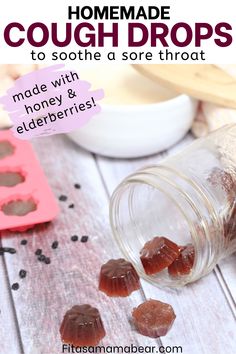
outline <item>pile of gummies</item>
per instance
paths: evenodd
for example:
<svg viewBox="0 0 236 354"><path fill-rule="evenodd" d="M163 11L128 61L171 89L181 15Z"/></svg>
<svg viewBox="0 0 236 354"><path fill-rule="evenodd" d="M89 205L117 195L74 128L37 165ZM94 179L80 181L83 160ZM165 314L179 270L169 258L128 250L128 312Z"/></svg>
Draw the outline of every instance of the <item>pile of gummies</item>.
<svg viewBox="0 0 236 354"><path fill-rule="evenodd" d="M193 245L179 246L165 237L155 237L146 243L140 252L140 259L147 275L155 274L167 268L170 276L175 277L188 274L190 273L194 262L194 249ZM63 342L77 346L95 346L106 334L99 310L87 304L83 304L74 306L66 313L60 327L60 332ZM175 320L176 316L171 305L153 299L149 299L132 310L132 320L138 332L143 335L155 338L166 335ZM113 297L123 297L128 296L134 291L140 289L140 279L133 265L124 259L111 259L101 267L99 279L99 290Z"/></svg>

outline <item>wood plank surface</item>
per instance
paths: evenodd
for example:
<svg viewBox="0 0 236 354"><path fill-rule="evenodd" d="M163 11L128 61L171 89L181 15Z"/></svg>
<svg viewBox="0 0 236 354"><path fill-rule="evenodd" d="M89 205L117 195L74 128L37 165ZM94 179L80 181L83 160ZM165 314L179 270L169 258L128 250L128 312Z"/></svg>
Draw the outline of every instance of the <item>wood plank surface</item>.
<svg viewBox="0 0 236 354"><path fill-rule="evenodd" d="M23 348L14 344L13 351L0 351L4 354L18 353L35 354L59 354L62 348L59 333L59 328L63 315L72 305L85 302L96 306L101 312L107 334L101 345L148 345L183 346L183 354L230 354L235 352L235 321L232 310L233 303L228 301L227 297L235 287L235 279L231 261L228 267L220 265L220 270L227 286L223 287L216 273L212 273L196 283L188 286L179 291L171 291L156 288L142 280L143 289L134 293L128 298L121 299L108 297L96 289L100 265L112 257L122 256L113 239L108 220L108 196L121 179L143 165L155 162L167 155L167 153L145 159L125 160L118 160L99 158L95 161L92 155L82 150L64 136L55 136L34 141L34 146L54 193L58 197L62 194L68 196L68 200L60 203L61 211L60 216L52 223L21 235L5 232L2 241L4 246L16 247L17 251L15 255L5 255L7 271L0 275L5 281L5 290L9 287L7 275L11 284L18 281L21 288L17 291L11 291L18 321ZM170 332L159 340L149 338L139 335L130 324L130 314L133 308L146 299L151 297L167 302L173 305L177 318ZM47 265L38 261L35 252L39 247L51 260L51 264ZM14 315L14 309L10 301L11 297L6 292L2 299L7 304L5 318L8 313ZM16 336L16 321L12 317L4 331ZM88 243L72 242L70 238L76 234L80 237L87 234L89 238ZM26 279L19 279L19 269L27 270ZM55 239L59 241L59 249L53 250L50 246ZM179 145L178 149L186 145L193 139L189 136ZM81 183L81 189L74 189L74 183ZM24 238L29 242L24 246L19 243ZM67 207L73 202L74 208Z"/></svg>
<svg viewBox="0 0 236 354"><path fill-rule="evenodd" d="M230 260L221 263L219 268L224 279L227 285L223 287L219 280L220 276L215 271L196 283L188 286L179 291L173 292L157 289L146 282L143 282L143 289L147 298L157 297L172 304L176 312L180 322L169 332L167 336L162 338L164 345L175 344L182 345L186 353L219 353L226 352L230 354L236 350L236 342L233 334L236 328L234 315L235 311L235 305L233 301L229 301L234 295L236 280L234 274L236 255L233 255ZM96 159L103 179L110 195L120 181L129 174L145 165L156 163L168 155L164 153L144 159L128 160L116 160L100 157ZM167 153L170 154L180 150L187 144L192 141L192 137L188 136L182 143L172 149ZM230 266L223 266L230 261ZM210 322L213 326L208 326Z"/></svg>
<svg viewBox="0 0 236 354"><path fill-rule="evenodd" d="M10 282L20 281L20 290L12 292L25 354L52 354L61 352L61 343L59 335L59 327L65 311L75 304L88 303L97 307L101 311L107 335L101 344L106 345L158 345L162 341L140 336L129 325L131 310L145 299L141 290L136 292L131 297L122 299L110 298L97 290L98 282L98 275L101 264L112 257L117 257L121 255L113 239L108 220L108 200L94 160L91 154L82 151L65 137L61 136L57 136L37 140L34 144L53 190L56 196L63 194L69 197L66 202L60 202L61 210L60 216L53 223L46 227L19 235L5 232L2 242L4 246L8 246L17 248L17 254L6 259ZM51 258L51 264L47 265L38 261L34 253L39 247L45 254ZM88 243L72 242L70 238L75 234L79 236L89 235ZM18 273L21 268L27 270L27 277L19 281ZM59 247L55 250L51 249L51 245L54 240L59 240ZM81 183L82 189L74 189L74 183ZM19 242L24 238L28 240L27 245L23 246ZM74 209L67 208L71 202L75 205Z"/></svg>
<svg viewBox="0 0 236 354"><path fill-rule="evenodd" d="M22 352L22 348L16 320L14 310L14 308L11 296L11 291L9 287L9 283L5 265L5 261L3 256L0 256L0 344L0 353L6 354L8 353L15 354L19 354ZM7 258L13 255L7 255Z"/></svg>

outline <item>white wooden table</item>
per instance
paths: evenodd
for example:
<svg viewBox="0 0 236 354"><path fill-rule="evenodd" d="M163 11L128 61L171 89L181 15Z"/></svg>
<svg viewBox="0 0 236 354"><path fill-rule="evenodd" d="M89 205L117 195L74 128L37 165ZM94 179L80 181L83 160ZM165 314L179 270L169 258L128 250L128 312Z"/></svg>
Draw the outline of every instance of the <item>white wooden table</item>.
<svg viewBox="0 0 236 354"><path fill-rule="evenodd" d="M57 197L63 194L68 195L68 201L60 202L61 212L58 218L49 226L21 234L2 232L1 245L16 248L17 254L6 254L0 258L0 354L57 354L63 352L59 334L59 327L65 311L75 304L82 303L89 303L98 307L102 315L107 334L101 345L121 345L168 346L167 351L177 353L175 346L182 346L182 354L236 354L236 325L235 321L236 279L236 255L232 256L216 267L215 271L199 281L178 291L161 290L142 281L142 290L134 292L129 298L110 298L97 290L97 281L100 265L112 257L122 256L113 238L108 219L109 197L115 187L125 176L143 165L159 161L166 153L145 159L125 160L116 160L98 157L82 150L65 136L55 136L36 140L34 146L52 188ZM156 340L139 335L130 325L130 315L132 308L149 298L154 298L171 304L177 316L175 323L170 331L166 336ZM47 265L38 261L34 253L39 247L51 260L51 264ZM79 236L89 235L88 243L72 242L70 238L75 234ZM19 279L19 269L27 269L27 278ZM53 250L50 246L55 239L59 241L59 249ZM11 284L19 281L20 287L17 291L11 290ZM188 137L179 145L178 149L190 141L192 137ZM81 183L81 189L74 189L74 183ZM24 246L20 244L22 239L27 239L28 243ZM73 202L75 208L67 208Z"/></svg>

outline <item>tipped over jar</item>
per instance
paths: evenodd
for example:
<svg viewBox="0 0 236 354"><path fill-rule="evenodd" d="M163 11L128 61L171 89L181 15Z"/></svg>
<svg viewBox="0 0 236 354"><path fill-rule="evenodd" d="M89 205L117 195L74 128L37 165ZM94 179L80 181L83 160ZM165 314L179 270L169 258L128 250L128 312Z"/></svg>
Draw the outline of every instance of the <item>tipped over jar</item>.
<svg viewBox="0 0 236 354"><path fill-rule="evenodd" d="M194 142L177 155L169 157L160 164L144 168L129 176L117 187L112 196L110 204L110 220L114 235L126 259L131 261L141 276L150 282L158 286L179 287L197 280L211 271L221 259L236 251L236 125L232 124L224 127L212 133L205 138L199 139ZM192 245L194 249L194 261L188 273L175 275L171 274L166 268L155 274L147 275L140 259L140 252L144 245L156 236L168 238L182 249L188 245Z"/></svg>

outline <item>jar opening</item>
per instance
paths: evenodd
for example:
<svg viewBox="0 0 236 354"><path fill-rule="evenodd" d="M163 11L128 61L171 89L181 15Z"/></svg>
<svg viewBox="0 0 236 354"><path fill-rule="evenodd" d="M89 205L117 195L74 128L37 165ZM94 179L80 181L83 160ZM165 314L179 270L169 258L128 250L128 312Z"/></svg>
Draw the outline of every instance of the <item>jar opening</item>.
<svg viewBox="0 0 236 354"><path fill-rule="evenodd" d="M111 200L110 213L111 223L115 237L125 257L132 262L141 276L150 282L160 286L175 287L182 286L198 278L203 268L203 260L209 259L209 254L206 254L207 251L204 225L200 225L198 217L193 209L189 206L188 202L184 197L180 198L180 191L169 184L168 189L165 181L155 175L155 181L150 174L136 175L131 176L120 185L114 193ZM195 260L191 271L187 274L173 278L168 272L168 268L154 275L146 275L140 259L140 252L146 242L157 236L164 236L180 246L193 245L195 250ZM197 228L203 235L203 237L196 237Z"/></svg>

